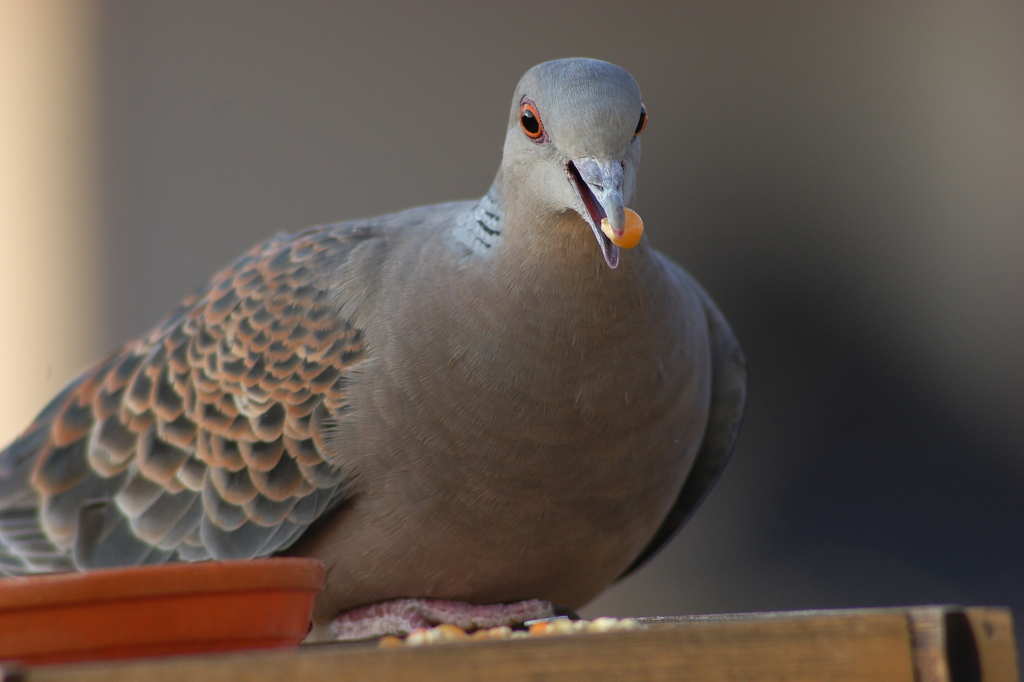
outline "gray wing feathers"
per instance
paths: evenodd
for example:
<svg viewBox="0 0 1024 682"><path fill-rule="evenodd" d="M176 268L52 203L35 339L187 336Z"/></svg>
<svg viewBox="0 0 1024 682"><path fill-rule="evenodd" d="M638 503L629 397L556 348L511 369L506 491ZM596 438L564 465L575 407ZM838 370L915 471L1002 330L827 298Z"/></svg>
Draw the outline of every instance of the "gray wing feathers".
<svg viewBox="0 0 1024 682"><path fill-rule="evenodd" d="M712 382L708 421L703 439L692 467L673 507L649 543L619 579L638 569L660 551L676 534L700 505L713 486L732 453L741 425L746 399L746 363L738 342L724 317L701 287L675 264L663 258L666 264L679 278L680 284L691 288L700 295L708 325L712 366Z"/></svg>
<svg viewBox="0 0 1024 682"><path fill-rule="evenodd" d="M39 425L40 420L49 420L59 413L68 396L74 392L82 379L73 382L49 403L32 426L0 454L0 575L21 575L39 572L64 571L75 568L65 549L57 546L44 530L38 511L38 498L31 482L36 454L47 444L49 432Z"/></svg>
<svg viewBox="0 0 1024 682"><path fill-rule="evenodd" d="M337 315L325 277L347 260L354 246L381 235L371 223L353 223L277 237L259 245L212 279L211 284L145 337L127 345L71 383L0 457L0 575L209 559L241 559L268 555L289 547L316 519L348 496L348 481L342 471L326 459L324 440L335 415L347 409L347 370L364 358L363 332Z"/></svg>

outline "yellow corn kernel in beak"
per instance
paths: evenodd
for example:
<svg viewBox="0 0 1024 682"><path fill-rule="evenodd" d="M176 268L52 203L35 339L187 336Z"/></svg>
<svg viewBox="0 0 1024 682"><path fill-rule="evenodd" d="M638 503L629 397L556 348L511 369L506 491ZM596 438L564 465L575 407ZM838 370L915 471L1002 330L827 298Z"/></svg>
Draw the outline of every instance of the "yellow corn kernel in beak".
<svg viewBox="0 0 1024 682"><path fill-rule="evenodd" d="M637 213L629 208L624 208L625 220L623 234L620 236L615 235L607 218L602 219L601 226L602 231L612 243L621 248L629 249L635 247L639 242L644 230L643 221Z"/></svg>

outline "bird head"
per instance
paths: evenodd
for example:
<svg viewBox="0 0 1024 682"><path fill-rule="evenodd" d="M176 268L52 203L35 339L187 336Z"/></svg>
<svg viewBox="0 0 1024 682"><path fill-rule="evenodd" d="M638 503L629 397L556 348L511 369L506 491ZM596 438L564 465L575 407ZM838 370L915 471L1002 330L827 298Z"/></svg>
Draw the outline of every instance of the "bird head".
<svg viewBox="0 0 1024 682"><path fill-rule="evenodd" d="M629 207L634 198L636 173L640 158L640 133L646 125L647 117L638 85L628 72L610 63L589 59L575 58L545 62L529 70L518 83L512 103L501 168L505 178L528 196L530 203L555 213L575 212L589 225L609 269L618 266L621 247L629 248L639 241L643 223Z"/></svg>

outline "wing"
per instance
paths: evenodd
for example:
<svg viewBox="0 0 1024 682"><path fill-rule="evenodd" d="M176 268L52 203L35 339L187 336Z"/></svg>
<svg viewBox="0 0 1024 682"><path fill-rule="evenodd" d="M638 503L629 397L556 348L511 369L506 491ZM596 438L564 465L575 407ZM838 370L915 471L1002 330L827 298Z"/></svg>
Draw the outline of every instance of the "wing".
<svg viewBox="0 0 1024 682"><path fill-rule="evenodd" d="M681 284L693 288L700 296L707 320L711 355L712 376L711 397L708 421L702 442L692 467L674 505L649 543L623 574L620 579L638 569L662 549L682 527L705 498L727 462L735 445L742 420L746 397L746 363L738 342L724 317L701 287L674 263L663 257L667 267L674 271Z"/></svg>
<svg viewBox="0 0 1024 682"><path fill-rule="evenodd" d="M350 479L325 459L325 438L333 416L346 411L346 372L364 357L363 334L336 314L326 279L347 261L355 245L379 235L370 224L348 224L277 237L259 245L214 277L206 289L188 300L148 336L123 347L70 384L0 457L0 572L14 574L186 560L253 558L286 548L325 511L345 501Z"/></svg>

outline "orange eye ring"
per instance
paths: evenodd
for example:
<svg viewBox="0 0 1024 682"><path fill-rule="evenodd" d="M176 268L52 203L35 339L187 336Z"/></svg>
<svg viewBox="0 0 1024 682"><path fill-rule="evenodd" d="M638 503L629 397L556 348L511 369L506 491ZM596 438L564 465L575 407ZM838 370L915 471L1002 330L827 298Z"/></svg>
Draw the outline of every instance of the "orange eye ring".
<svg viewBox="0 0 1024 682"><path fill-rule="evenodd" d="M521 107L520 116L520 124L523 131L528 137L534 140L540 139L544 134L544 130L539 113L535 105L530 101L524 101Z"/></svg>
<svg viewBox="0 0 1024 682"><path fill-rule="evenodd" d="M642 103L641 108L640 115L636 129L634 133L634 137L642 133L642 132L646 127L648 120L648 118L645 106Z"/></svg>

